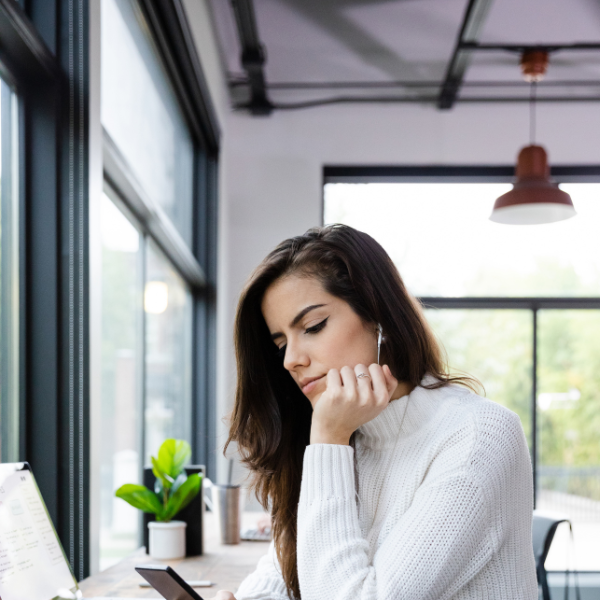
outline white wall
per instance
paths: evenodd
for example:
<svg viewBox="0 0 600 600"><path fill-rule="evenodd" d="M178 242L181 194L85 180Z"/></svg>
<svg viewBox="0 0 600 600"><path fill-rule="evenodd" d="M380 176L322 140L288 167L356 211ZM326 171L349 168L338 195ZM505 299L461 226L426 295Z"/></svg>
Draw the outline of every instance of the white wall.
<svg viewBox="0 0 600 600"><path fill-rule="evenodd" d="M228 113L227 132L222 159L224 164L225 190L221 200L225 208L221 227L223 258L219 284L220 331L219 413L224 414L231 408L235 379L232 345L232 326L238 294L251 271L276 244L290 236L300 234L310 227L321 223L322 199L322 171L324 165L513 165L519 149L528 143L528 106L524 104L459 104L453 110L442 112L431 106L409 105L342 105L296 111L276 112L269 117L252 117L242 112ZM546 146L551 164L600 164L600 110L596 104L540 104L538 108L538 141Z"/></svg>

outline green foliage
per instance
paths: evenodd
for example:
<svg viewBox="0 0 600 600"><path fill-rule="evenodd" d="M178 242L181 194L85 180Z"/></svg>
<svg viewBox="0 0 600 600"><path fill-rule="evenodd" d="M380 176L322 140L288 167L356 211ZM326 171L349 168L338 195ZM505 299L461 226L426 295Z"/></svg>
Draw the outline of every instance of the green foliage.
<svg viewBox="0 0 600 600"><path fill-rule="evenodd" d="M180 474L184 464L189 458L191 454L191 450L189 444L183 440L167 439L161 446L158 453L158 458L156 467L159 471L167 476L170 481L174 481L176 477Z"/></svg>
<svg viewBox="0 0 600 600"><path fill-rule="evenodd" d="M157 477L153 492L144 486L132 484L126 484L120 487L115 493L117 497L121 498L136 508L156 515L156 520L166 522L170 521L194 499L200 491L201 481L201 474L186 475L184 466L191 456L191 448L185 440L166 439L161 446L158 453L158 457L152 457L153 474Z"/></svg>
<svg viewBox="0 0 600 600"><path fill-rule="evenodd" d="M123 484L115 493L116 496L125 500L134 507L143 511L158 514L164 509L157 495L144 486L135 484Z"/></svg>

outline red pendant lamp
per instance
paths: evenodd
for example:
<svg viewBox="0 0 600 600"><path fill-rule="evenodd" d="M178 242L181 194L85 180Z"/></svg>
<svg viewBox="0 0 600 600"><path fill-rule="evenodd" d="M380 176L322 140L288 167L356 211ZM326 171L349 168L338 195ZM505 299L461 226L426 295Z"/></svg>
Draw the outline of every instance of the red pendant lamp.
<svg viewBox="0 0 600 600"><path fill-rule="evenodd" d="M516 181L512 190L501 196L496 200L490 219L495 222L506 224L526 225L550 223L567 219L577 215L569 195L558 188L558 184L551 180L546 151L543 147L535 144L535 84L542 79L546 72L548 61L548 52L536 50L527 50L522 54L521 67L524 78L532 84L530 107L531 144L521 149L516 166Z"/></svg>

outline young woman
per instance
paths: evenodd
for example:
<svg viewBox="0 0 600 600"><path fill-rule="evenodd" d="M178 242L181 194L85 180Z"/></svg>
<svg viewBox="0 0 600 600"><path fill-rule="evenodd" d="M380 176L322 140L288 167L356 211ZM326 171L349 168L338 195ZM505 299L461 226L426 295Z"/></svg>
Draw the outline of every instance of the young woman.
<svg viewBox="0 0 600 600"><path fill-rule="evenodd" d="M532 503L532 471L527 445L519 419L514 413L473 393L475 380L450 375L418 304L411 298L387 253L369 236L344 225L317 228L280 244L255 271L240 298L235 329L238 384L228 443L234 440L252 475L257 496L273 518L274 544L234 595L237 600L480 599L532 600L538 596L531 537ZM233 594L220 591L220 599L232 600Z"/></svg>

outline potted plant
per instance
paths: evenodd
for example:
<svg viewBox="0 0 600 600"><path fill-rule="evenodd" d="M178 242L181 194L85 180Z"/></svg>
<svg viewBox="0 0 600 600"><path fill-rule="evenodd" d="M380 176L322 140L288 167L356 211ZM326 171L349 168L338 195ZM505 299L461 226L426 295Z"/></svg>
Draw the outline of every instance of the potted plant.
<svg viewBox="0 0 600 600"><path fill-rule="evenodd" d="M191 455L191 448L185 440L168 439L163 442L156 457L152 456L152 471L156 478L153 492L143 485L125 484L115 491L115 495L142 511L152 513L156 516L156 521L149 523L149 554L155 559L172 559L185 557L185 522L171 520L196 497L200 489L202 476L198 474L187 475L184 467Z"/></svg>

